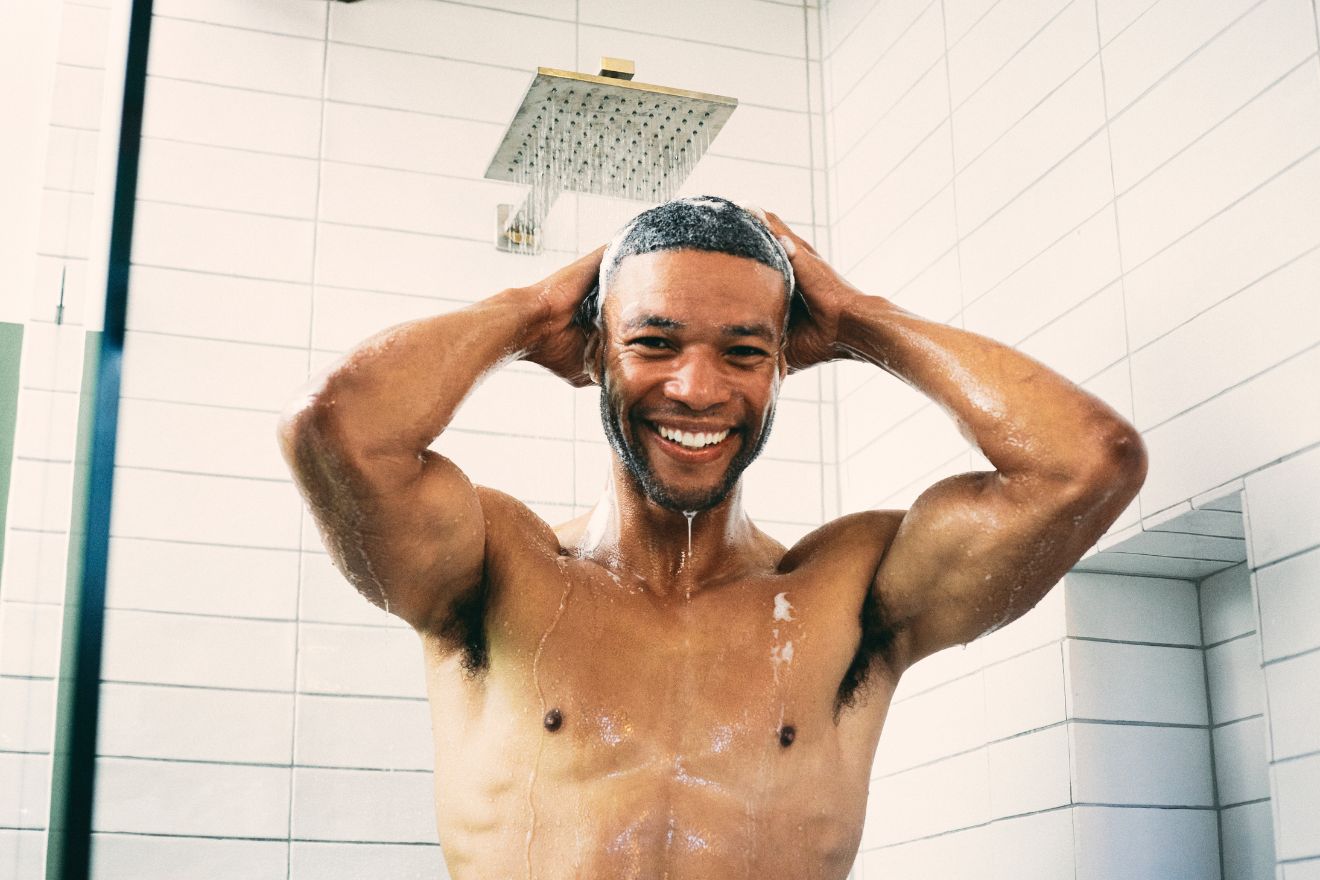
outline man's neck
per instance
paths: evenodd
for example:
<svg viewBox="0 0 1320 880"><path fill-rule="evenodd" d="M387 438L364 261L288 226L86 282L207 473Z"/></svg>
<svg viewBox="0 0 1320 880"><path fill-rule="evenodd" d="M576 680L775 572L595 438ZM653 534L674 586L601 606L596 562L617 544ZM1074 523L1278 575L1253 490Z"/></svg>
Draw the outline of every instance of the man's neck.
<svg viewBox="0 0 1320 880"><path fill-rule="evenodd" d="M616 472L576 540L578 554L596 561L659 596L689 597L742 573L758 557L759 535L741 507L741 480L717 506L693 513L667 509L648 498L624 475Z"/></svg>

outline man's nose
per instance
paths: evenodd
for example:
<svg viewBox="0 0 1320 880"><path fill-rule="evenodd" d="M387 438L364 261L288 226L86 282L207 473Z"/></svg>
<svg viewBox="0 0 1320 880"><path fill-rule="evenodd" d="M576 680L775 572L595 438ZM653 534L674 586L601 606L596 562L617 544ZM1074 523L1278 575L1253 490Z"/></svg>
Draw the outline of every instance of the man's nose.
<svg viewBox="0 0 1320 880"><path fill-rule="evenodd" d="M730 387L719 364L706 357L693 354L680 358L673 374L665 386L665 393L668 398L682 403L690 409L696 411L703 411L727 402L731 395Z"/></svg>

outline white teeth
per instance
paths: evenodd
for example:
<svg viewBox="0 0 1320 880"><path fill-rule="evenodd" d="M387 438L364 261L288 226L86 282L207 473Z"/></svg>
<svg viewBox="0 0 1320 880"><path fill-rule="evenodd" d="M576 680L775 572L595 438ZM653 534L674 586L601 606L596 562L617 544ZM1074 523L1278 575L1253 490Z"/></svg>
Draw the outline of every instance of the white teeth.
<svg viewBox="0 0 1320 880"><path fill-rule="evenodd" d="M690 448L700 448L718 443L725 439L730 431L726 430L713 433L696 432L696 433L679 431L662 426L657 426L662 437Z"/></svg>

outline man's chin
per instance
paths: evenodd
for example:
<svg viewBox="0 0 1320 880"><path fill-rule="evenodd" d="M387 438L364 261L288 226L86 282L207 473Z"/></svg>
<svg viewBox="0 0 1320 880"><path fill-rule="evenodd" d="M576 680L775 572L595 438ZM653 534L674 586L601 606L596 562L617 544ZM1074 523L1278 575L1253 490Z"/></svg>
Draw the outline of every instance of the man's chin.
<svg viewBox="0 0 1320 880"><path fill-rule="evenodd" d="M716 507L728 496L728 490L721 487L699 492L689 489L678 491L662 486L646 487L646 495L650 501L662 507L681 513L700 512Z"/></svg>

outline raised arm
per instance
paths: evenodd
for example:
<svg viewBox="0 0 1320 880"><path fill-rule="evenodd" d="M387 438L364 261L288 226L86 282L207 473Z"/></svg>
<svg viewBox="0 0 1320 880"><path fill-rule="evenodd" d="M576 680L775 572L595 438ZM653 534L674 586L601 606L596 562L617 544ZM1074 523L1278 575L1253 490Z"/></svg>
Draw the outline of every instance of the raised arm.
<svg viewBox="0 0 1320 880"><path fill-rule="evenodd" d="M801 314L790 331L790 361L802 365L838 358L864 359L925 393L951 415L966 438L975 443L997 469L963 474L939 481L922 493L903 516L874 577L875 594L895 634L892 661L899 670L942 648L970 641L1012 621L1033 607L1123 511L1144 482L1147 464L1143 442L1136 430L1107 404L1028 356L991 339L919 317L881 297L865 295L846 283L804 242L771 215L772 227L791 242L792 260L810 314Z"/></svg>
<svg viewBox="0 0 1320 880"><path fill-rule="evenodd" d="M280 418L278 437L285 458L339 570L370 601L422 629L443 618L453 600L480 582L484 563L485 531L482 509L474 487L454 463L428 448L448 425L460 404L488 373L518 357L543 364L575 384L585 384L582 332L572 325L573 310L594 282L600 259L600 249L531 287L510 289L462 310L396 325L374 335L309 382Z"/></svg>

